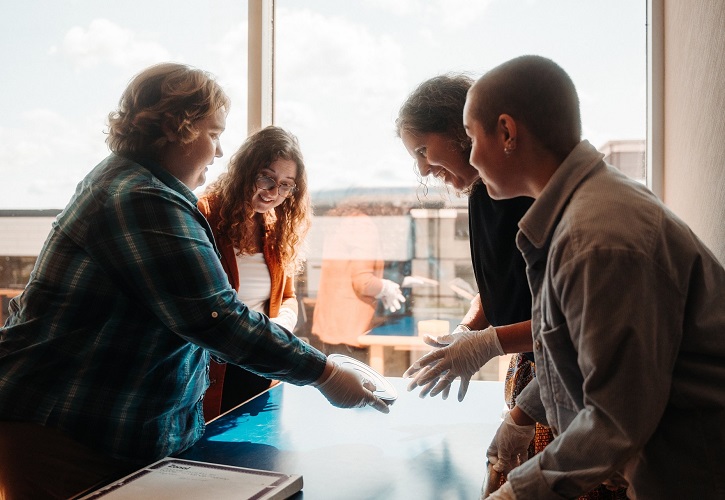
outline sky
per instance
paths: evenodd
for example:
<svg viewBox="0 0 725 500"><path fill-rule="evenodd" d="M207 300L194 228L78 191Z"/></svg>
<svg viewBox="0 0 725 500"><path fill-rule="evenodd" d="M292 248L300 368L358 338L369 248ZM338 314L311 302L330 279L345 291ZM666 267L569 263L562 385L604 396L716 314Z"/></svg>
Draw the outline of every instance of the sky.
<svg viewBox="0 0 725 500"><path fill-rule="evenodd" d="M417 185L412 161L395 135L394 120L404 99L423 80L452 70L476 77L500 63L524 53L549 56L569 72L580 94L584 137L598 147L613 139L644 139L646 128L646 1L615 0L277 0L275 122L299 137L312 190ZM60 209L66 205L80 179L109 153L105 143L106 120L132 75L154 63L173 60L196 66L215 74L233 101L222 143L226 155L211 167L206 181L214 179L246 136L246 101L247 2L238 0L124 0L26 0L5 6L0 21L0 110L0 209Z"/></svg>

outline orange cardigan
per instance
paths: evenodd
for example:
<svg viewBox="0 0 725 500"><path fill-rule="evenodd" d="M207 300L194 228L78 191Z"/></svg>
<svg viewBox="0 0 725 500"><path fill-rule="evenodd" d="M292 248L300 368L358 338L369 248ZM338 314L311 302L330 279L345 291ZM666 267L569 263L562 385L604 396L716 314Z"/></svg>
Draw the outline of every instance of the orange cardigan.
<svg viewBox="0 0 725 500"><path fill-rule="evenodd" d="M287 307L293 309L297 314L298 308L294 286L294 278L286 274L273 250L273 242L265 235L263 245L263 254L270 273L271 285L270 298L267 313L269 317L276 317L281 307ZM218 201L213 197L203 196L199 200L197 205L202 214L207 218L212 229L221 258L221 264L227 275L230 284L235 290L239 290L239 276L235 252L232 243L228 238L218 235L216 226L219 221ZM224 375L227 365L211 360L210 365L210 386L207 390L204 399L204 414L206 422L220 414Z"/></svg>

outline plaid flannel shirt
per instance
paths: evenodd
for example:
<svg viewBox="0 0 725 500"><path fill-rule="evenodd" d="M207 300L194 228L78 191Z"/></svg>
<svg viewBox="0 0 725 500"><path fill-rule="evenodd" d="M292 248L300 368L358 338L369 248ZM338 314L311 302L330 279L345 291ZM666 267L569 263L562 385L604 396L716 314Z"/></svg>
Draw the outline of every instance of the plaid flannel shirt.
<svg viewBox="0 0 725 500"><path fill-rule="evenodd" d="M324 368L325 356L239 301L221 266L209 225L196 207L196 196L167 171L152 162L139 163L111 154L78 185L75 195L54 223L23 294L10 303L10 316L0 331L0 420L27 421L58 428L75 439L113 457L144 462L181 452L199 439L204 430L202 399L209 383L208 364L210 354L266 376L303 386L319 378Z"/></svg>

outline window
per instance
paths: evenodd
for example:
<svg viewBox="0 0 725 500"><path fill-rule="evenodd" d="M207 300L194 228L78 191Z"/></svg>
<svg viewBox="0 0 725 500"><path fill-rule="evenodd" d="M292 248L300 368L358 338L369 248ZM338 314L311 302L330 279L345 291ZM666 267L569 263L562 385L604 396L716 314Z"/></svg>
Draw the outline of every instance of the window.
<svg viewBox="0 0 725 500"><path fill-rule="evenodd" d="M532 53L548 56L563 66L574 80L580 95L584 138L600 149L608 145L613 152L627 153L610 155L610 161L635 177L642 174L646 128L646 2L619 0L608 2L507 2L502 0L447 2L410 1L404 2L337 2L333 0L276 0L276 67L275 122L298 135L308 168L316 215L312 231L309 259L302 292L307 311L307 323L297 327L304 336L311 332L317 291L323 286L320 269L323 264L322 240L339 226L349 239L370 240L368 233L349 231L350 225L334 225L334 208L366 201L363 208L378 228L386 228L383 277L402 284L401 270L439 282L437 286L404 287L406 302L398 312L376 309L371 334L415 336L418 322L433 319L446 321L453 328L469 307L451 283L460 279L475 291L468 240L466 199L435 188L426 196L416 177L413 162L395 134L394 121L405 98L423 80L449 71L467 73L475 78L490 68L517 55ZM364 334L366 329L349 321L347 326Z"/></svg>
<svg viewBox="0 0 725 500"><path fill-rule="evenodd" d="M308 168L316 216L308 244L309 263L297 286L303 313L297 334L310 334L319 287L324 243L345 207L359 209L368 220L368 231L346 232L369 245L359 254L377 262L383 277L401 285L407 275L438 281L402 288L406 300L399 311L390 312L375 302L372 332L413 336L419 321L438 318L454 326L466 311L468 302L449 285L459 278L476 291L470 268L466 200L431 184L426 193L416 176L413 164L393 130L398 108L417 84L434 75L455 70L476 77L501 62L519 54L536 53L555 59L570 73L580 93L584 135L598 149L610 144L612 163L623 162L620 168L642 174L639 150L646 136L646 2L642 0L523 2L464 0L453 2L418 0L398 1L276 0L275 31L275 123L298 135ZM131 75L153 63L168 60L183 61L216 74L234 101L222 141L226 156L208 172L208 181L220 173L247 133L247 1L215 0L204 3L174 0L111 2L77 0L71 6L44 2L42 17L34 2L19 2L0 22L0 36L8 49L0 55L6 77L2 79L3 113L0 119L0 162L4 181L0 185L0 209L5 213L63 209L81 178L107 154L103 132L107 113L112 110ZM15 230L0 219L0 238L15 237ZM370 247L370 230L376 234L377 246ZM21 258L18 269L28 267ZM1 259L22 257L2 254Z"/></svg>
<svg viewBox="0 0 725 500"><path fill-rule="evenodd" d="M24 286L53 220L70 199L78 182L108 154L104 132L107 116L116 106L123 89L134 74L151 64L171 60L187 63L215 73L233 100L222 145L227 152L234 151L246 136L246 109L247 1L213 0L200 9L198 2L158 1L99 2L92 0L79 0L71 3L44 3L40 14L37 2L18 3L0 19L0 38L6 48L0 55L5 76L0 83L3 105L0 122L0 289L7 290L5 297ZM226 165L228 154L210 169L209 178L215 177Z"/></svg>
<svg viewBox="0 0 725 500"><path fill-rule="evenodd" d="M114 109L125 86L135 73L154 63L172 60L196 66L216 74L233 100L223 141L226 152L234 151L246 135L246 109L247 1L215 0L203 3L175 0L110 2L79 0L69 3L36 2L18 2L2 16L0 35L4 49L0 55L4 76L0 85L4 111L0 117L0 159L3 181L0 185L0 209L59 209L64 207L82 177L108 154L103 133L108 113ZM210 178L218 174L227 163L219 160L209 174Z"/></svg>

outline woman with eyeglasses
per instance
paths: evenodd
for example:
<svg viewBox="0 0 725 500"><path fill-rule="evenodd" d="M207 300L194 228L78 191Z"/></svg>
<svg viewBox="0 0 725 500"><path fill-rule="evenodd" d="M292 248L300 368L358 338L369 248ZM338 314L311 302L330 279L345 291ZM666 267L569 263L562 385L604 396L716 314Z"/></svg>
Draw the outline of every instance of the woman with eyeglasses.
<svg viewBox="0 0 725 500"><path fill-rule="evenodd" d="M227 171L219 176L205 191L197 206L209 221L230 283L240 298L249 308L267 314L272 321L292 332L297 322L298 306L294 286L294 277L301 269L302 263L299 249L310 226L312 212L307 189L307 178L302 154L296 137L280 127L269 126L249 136L231 159ZM210 366L210 387L205 394L204 415L207 421L243 402L268 388L272 382L235 365L212 362Z"/></svg>

